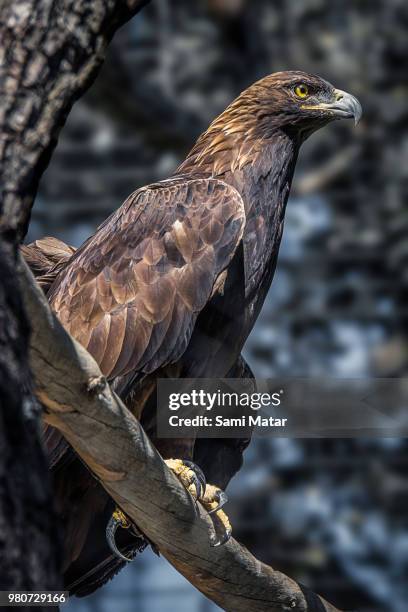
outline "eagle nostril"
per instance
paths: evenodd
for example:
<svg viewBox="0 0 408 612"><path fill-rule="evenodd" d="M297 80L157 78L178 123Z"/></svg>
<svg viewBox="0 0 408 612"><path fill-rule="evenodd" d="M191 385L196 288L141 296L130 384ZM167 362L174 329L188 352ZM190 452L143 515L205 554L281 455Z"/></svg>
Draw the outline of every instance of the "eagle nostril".
<svg viewBox="0 0 408 612"><path fill-rule="evenodd" d="M338 92L336 96L336 100L339 101L343 99L343 93L339 92Z"/></svg>

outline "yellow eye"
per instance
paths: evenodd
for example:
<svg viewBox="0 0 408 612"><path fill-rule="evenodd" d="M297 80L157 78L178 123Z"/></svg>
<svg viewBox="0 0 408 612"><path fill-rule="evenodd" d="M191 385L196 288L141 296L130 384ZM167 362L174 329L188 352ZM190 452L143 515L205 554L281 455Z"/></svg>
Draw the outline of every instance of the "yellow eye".
<svg viewBox="0 0 408 612"><path fill-rule="evenodd" d="M309 92L308 88L306 84L300 84L295 87L295 94L300 98L305 98L307 97Z"/></svg>

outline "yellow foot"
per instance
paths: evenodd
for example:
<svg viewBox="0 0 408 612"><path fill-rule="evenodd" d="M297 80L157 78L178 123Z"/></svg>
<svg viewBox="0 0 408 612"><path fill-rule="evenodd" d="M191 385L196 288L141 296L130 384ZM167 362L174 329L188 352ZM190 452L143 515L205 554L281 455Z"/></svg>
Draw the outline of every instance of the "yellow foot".
<svg viewBox="0 0 408 612"><path fill-rule="evenodd" d="M192 496L195 499L201 499L205 492L206 484L205 477L201 469L192 462L179 459L167 459L165 462L169 468L173 471L183 485Z"/></svg>
<svg viewBox="0 0 408 612"><path fill-rule="evenodd" d="M231 525L227 516L221 509L228 500L227 496L224 491L212 485L206 484L205 477L201 469L192 462L179 459L168 459L164 461L175 474L194 499L200 501L212 519L216 535L211 538L211 547L219 546L224 544L230 539L232 531Z"/></svg>

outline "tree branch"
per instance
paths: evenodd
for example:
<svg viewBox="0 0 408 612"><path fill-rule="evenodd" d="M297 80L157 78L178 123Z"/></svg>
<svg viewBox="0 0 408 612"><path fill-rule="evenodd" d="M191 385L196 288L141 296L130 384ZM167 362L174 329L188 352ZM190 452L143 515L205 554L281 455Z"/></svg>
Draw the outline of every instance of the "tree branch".
<svg viewBox="0 0 408 612"><path fill-rule="evenodd" d="M21 260L21 286L25 304L33 329L30 342L30 358L36 384L36 392L45 409L45 421L55 427L62 433L108 493L158 548L163 556L195 586L208 597L224 609L236 612L321 610L335 612L335 608L288 577L257 560L242 546L233 540L221 548L210 548L209 537L212 525L205 511L194 504L190 496L165 464L137 421L111 389L96 363L86 350L66 332L51 311L46 299L26 264Z"/></svg>

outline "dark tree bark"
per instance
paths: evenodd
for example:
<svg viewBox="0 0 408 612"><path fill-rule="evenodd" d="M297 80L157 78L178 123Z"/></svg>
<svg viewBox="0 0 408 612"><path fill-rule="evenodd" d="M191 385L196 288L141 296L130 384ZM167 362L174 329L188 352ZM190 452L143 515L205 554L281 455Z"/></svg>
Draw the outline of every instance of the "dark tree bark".
<svg viewBox="0 0 408 612"><path fill-rule="evenodd" d="M29 327L16 282L16 255L18 245L25 235L39 181L57 142L59 132L74 101L84 93L96 75L103 60L106 48L116 29L145 5L148 0L1 0L0 5L0 300L0 558L0 589L56 589L60 587L60 547L45 459L40 442L39 406L32 393L32 380L28 365L28 345Z"/></svg>
<svg viewBox="0 0 408 612"><path fill-rule="evenodd" d="M39 443L38 428L39 407L32 395L27 358L28 342L28 330L19 294L15 286L15 270L11 263L10 253L0 247L0 466L0 590L19 589L57 589L60 585L59 578L60 550L56 520L52 511L51 492L47 475L47 465Z"/></svg>

